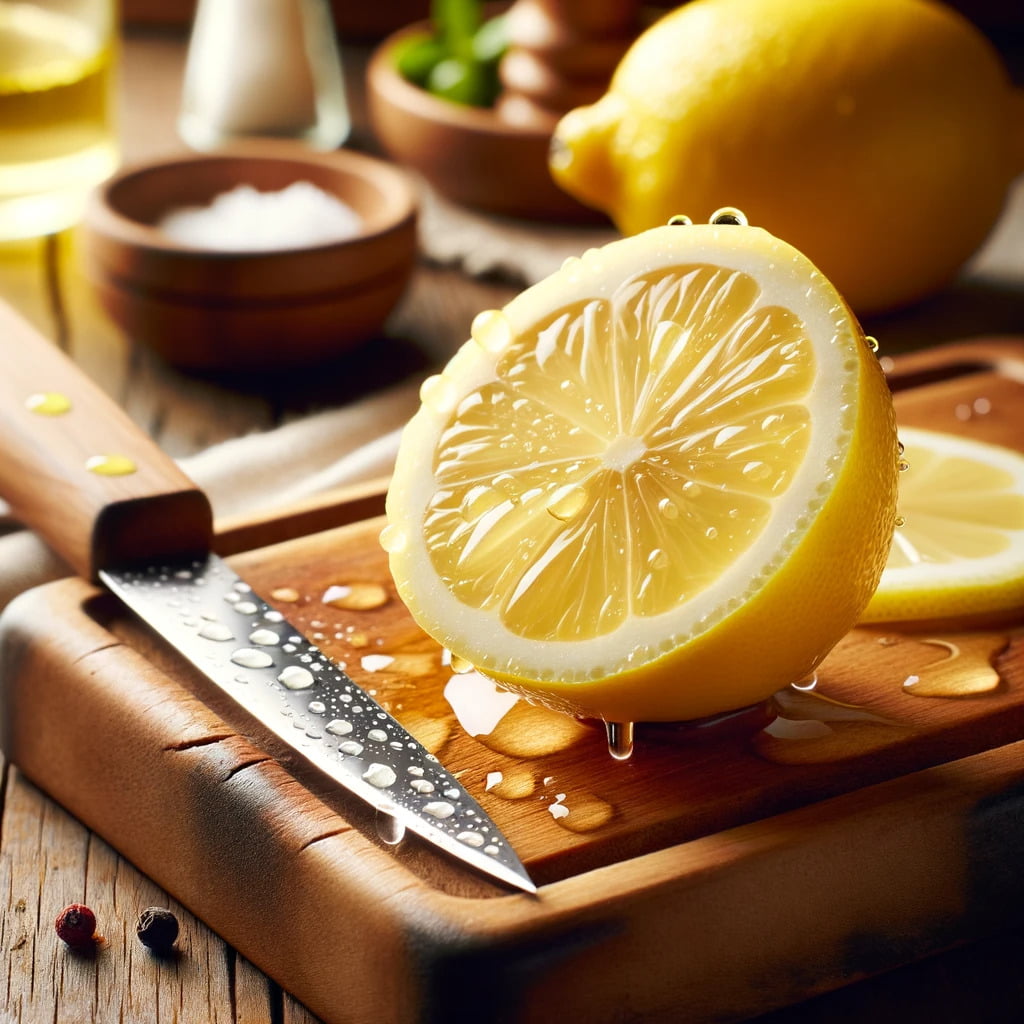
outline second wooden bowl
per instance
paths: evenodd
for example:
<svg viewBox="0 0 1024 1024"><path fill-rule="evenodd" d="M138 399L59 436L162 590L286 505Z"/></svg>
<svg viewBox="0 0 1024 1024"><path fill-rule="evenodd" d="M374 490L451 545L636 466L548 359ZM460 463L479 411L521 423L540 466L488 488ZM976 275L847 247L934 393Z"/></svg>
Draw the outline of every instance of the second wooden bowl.
<svg viewBox="0 0 1024 1024"><path fill-rule="evenodd" d="M373 130L391 158L419 172L438 193L458 203L485 212L530 219L572 222L600 220L600 215L568 195L555 184L548 169L548 154L553 124L515 124L502 120L494 110L465 106L435 96L404 79L396 68L395 53L411 35L427 32L427 23L411 25L386 39L374 52L367 71L367 98Z"/></svg>

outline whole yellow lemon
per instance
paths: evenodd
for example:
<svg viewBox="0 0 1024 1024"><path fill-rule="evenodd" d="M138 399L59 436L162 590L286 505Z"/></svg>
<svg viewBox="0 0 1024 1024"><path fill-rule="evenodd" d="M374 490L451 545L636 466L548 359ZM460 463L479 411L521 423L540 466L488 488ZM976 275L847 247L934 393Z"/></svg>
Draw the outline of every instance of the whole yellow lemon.
<svg viewBox="0 0 1024 1024"><path fill-rule="evenodd" d="M806 253L860 314L900 307L943 288L982 242L999 215L1009 185L1024 166L1024 93L1014 89L994 47L969 22L945 5L927 0L694 0L660 19L638 38L617 68L607 93L595 104L572 111L561 120L553 141L550 170L568 193L609 214L623 233L633 234L684 213L699 221L726 204L742 208L749 218Z"/></svg>

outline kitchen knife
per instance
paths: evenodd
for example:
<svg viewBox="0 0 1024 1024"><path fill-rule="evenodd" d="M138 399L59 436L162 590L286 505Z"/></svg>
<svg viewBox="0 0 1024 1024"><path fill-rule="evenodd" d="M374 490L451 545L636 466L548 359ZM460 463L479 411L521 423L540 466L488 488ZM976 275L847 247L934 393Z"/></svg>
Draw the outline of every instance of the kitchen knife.
<svg viewBox="0 0 1024 1024"><path fill-rule="evenodd" d="M461 784L405 728L263 600L211 550L212 514L207 497L80 369L10 308L0 303L0 491L16 517L43 537L79 574L110 589L221 690L306 761L386 816L391 839L409 830L467 864L511 886L533 893L536 889L508 841Z"/></svg>

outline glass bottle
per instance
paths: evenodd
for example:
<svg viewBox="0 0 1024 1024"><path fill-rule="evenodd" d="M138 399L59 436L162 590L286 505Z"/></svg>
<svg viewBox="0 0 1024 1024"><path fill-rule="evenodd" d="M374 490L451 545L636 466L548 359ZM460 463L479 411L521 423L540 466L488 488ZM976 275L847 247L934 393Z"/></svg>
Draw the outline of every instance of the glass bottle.
<svg viewBox="0 0 1024 1024"><path fill-rule="evenodd" d="M321 151L336 148L346 140L351 127L332 16L326 0L199 0L189 43L178 128L183 140L195 150L211 150L240 139L267 137L297 140Z"/></svg>
<svg viewBox="0 0 1024 1024"><path fill-rule="evenodd" d="M116 0L0 0L0 241L34 238L66 229L80 218L88 191L114 171L118 162L115 114L114 73L117 31Z"/></svg>

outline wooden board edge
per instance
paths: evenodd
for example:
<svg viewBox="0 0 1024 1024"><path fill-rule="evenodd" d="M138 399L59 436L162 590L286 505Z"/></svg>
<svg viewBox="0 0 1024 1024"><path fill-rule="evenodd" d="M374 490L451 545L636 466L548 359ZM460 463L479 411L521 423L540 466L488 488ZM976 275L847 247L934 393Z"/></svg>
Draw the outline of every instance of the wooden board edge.
<svg viewBox="0 0 1024 1024"><path fill-rule="evenodd" d="M298 998L327 1019L358 988L364 1011L394 1020L455 1019L476 1000L501 993L530 1020L559 1020L569 1011L593 1022L609 1018L629 998L639 1020L688 1005L693 1020L734 1019L802 999L1012 923L1024 908L1024 886L1008 868L1023 851L1024 741L758 822L542 886L540 895L461 896L429 887L395 855L336 817L281 767L139 654L123 647L84 611L97 592L78 580L53 583L22 597L4 614L0 645L5 750L25 773ZM66 615L69 590L82 604L85 622L53 641L52 614ZM111 692L104 660L131 659L130 690ZM142 735L124 736L125 702L153 710ZM82 787L83 770L95 779Z"/></svg>
<svg viewBox="0 0 1024 1024"><path fill-rule="evenodd" d="M215 548L218 554L227 556L249 551L269 545L382 515L389 477L379 477L319 493L305 500L282 507L273 507L259 512L218 518L215 525Z"/></svg>

